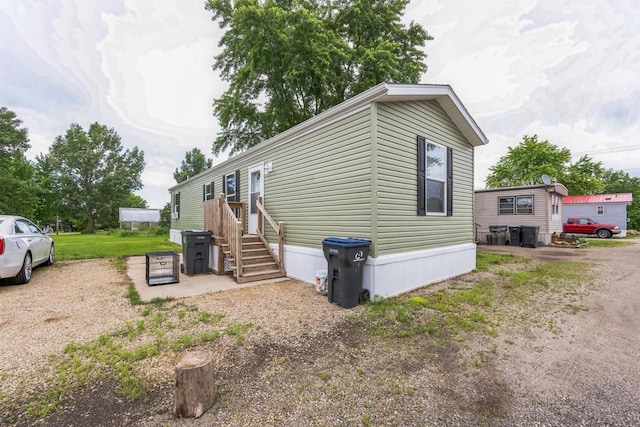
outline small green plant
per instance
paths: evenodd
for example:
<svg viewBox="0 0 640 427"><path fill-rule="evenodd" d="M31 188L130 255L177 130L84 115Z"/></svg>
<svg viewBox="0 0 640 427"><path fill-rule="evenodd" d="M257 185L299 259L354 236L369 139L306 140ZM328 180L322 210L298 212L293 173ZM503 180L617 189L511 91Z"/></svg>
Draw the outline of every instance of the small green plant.
<svg viewBox="0 0 640 427"><path fill-rule="evenodd" d="M220 333L219 331L216 331L212 332L206 332L201 334L198 340L202 343L213 341L219 337Z"/></svg>
<svg viewBox="0 0 640 427"><path fill-rule="evenodd" d="M321 372L319 375L320 379L321 379L326 382L327 381L331 379L333 375L332 374L331 372Z"/></svg>
<svg viewBox="0 0 640 427"><path fill-rule="evenodd" d="M248 329L254 325L251 323L245 323L243 324L237 324L231 325L227 327L226 332L228 335L235 336L237 341L241 344L244 340L244 336L243 333Z"/></svg>

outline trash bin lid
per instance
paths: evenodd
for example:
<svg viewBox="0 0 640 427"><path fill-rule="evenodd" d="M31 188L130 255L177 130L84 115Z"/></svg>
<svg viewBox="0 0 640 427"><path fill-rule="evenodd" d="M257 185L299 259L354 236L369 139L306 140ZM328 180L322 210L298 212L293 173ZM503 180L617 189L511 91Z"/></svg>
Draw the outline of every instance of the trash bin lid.
<svg viewBox="0 0 640 427"><path fill-rule="evenodd" d="M343 247L350 247L369 246L371 243L371 241L362 239L352 238L328 237L321 242L324 244Z"/></svg>

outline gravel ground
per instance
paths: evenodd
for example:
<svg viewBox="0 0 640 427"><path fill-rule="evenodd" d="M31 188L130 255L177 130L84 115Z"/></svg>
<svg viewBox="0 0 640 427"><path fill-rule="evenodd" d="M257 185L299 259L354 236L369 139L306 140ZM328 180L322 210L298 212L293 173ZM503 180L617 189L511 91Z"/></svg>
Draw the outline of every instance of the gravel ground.
<svg viewBox="0 0 640 427"><path fill-rule="evenodd" d="M473 336L460 343L451 337L403 339L371 335L363 318L364 307L346 310L326 302L310 285L289 281L183 299L172 313L169 341L184 334L180 321L205 312L220 316L217 328L228 333L199 347L214 353L219 397L215 406L198 420L180 420L172 415L174 351L151 359L142 367L150 379L150 392L131 402L116 392L117 386L105 378L69 394L59 410L38 423L42 425L139 425L143 426L238 425L441 425L544 426L567 425L640 425L640 344L639 243L627 247L575 249L486 247L480 249L520 254L541 262L556 260L592 262L594 278L572 293L558 296L555 305L544 307L554 327L540 328L524 322L500 324L499 337ZM59 354L67 342L93 342L99 335L120 331L127 322L134 324L143 318L143 307L132 307L125 297L129 279L106 261L63 262L51 267L36 269L31 283L25 286L0 286L0 396L14 396L25 383L37 387L50 354ZM424 293L480 281L484 273L474 273L418 291ZM12 413L0 408L0 425L33 425L35 421L19 411ZM192 320L190 332L210 331L212 326ZM237 325L247 325L241 335L227 332Z"/></svg>

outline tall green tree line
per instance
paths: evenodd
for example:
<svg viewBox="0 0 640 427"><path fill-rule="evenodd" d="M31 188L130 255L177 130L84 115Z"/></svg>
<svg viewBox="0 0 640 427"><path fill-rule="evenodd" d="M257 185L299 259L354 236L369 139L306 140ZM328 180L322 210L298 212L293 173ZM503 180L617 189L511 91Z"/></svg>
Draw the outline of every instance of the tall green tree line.
<svg viewBox="0 0 640 427"><path fill-rule="evenodd" d="M94 122L86 132L80 125L72 124L65 134L57 137L46 154L39 154L33 162L27 160L24 154L30 147L27 129L12 111L3 106L0 110L0 168L6 173L0 174L0 213L24 215L42 224L51 224L62 218L73 223L79 229L95 230L96 226L113 227L118 225L118 207L146 207L146 201L132 193L142 186L140 178L145 165L143 152L136 147L131 150L124 150L119 136L115 130Z"/></svg>

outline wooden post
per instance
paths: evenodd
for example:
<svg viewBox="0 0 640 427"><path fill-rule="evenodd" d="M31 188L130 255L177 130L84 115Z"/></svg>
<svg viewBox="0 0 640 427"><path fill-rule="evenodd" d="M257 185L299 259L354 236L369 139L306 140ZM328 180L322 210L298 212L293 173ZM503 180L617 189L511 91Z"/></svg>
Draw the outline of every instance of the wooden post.
<svg viewBox="0 0 640 427"><path fill-rule="evenodd" d="M225 194L221 192L219 200L219 226L218 235L220 236L227 237L225 236L224 235L224 210Z"/></svg>
<svg viewBox="0 0 640 427"><path fill-rule="evenodd" d="M216 389L214 379L213 355L209 352L205 351L195 351L191 352L184 352L179 355L175 369L175 384L176 388L175 409L176 416L191 418L198 418L214 404L216 393Z"/></svg>
<svg viewBox="0 0 640 427"><path fill-rule="evenodd" d="M239 221L236 225L236 251L235 255L236 271L236 277L239 282L243 274L242 251L242 227Z"/></svg>
<svg viewBox="0 0 640 427"><path fill-rule="evenodd" d="M258 209L257 226L259 233L259 234L264 235L262 223L263 223L263 216L262 211L259 207ZM257 200L259 205L262 207L262 196L258 196ZM253 230L249 230L250 233Z"/></svg>
<svg viewBox="0 0 640 427"><path fill-rule="evenodd" d="M283 221L278 223L279 229L279 255L280 267L280 271L285 271L284 264L284 225Z"/></svg>

